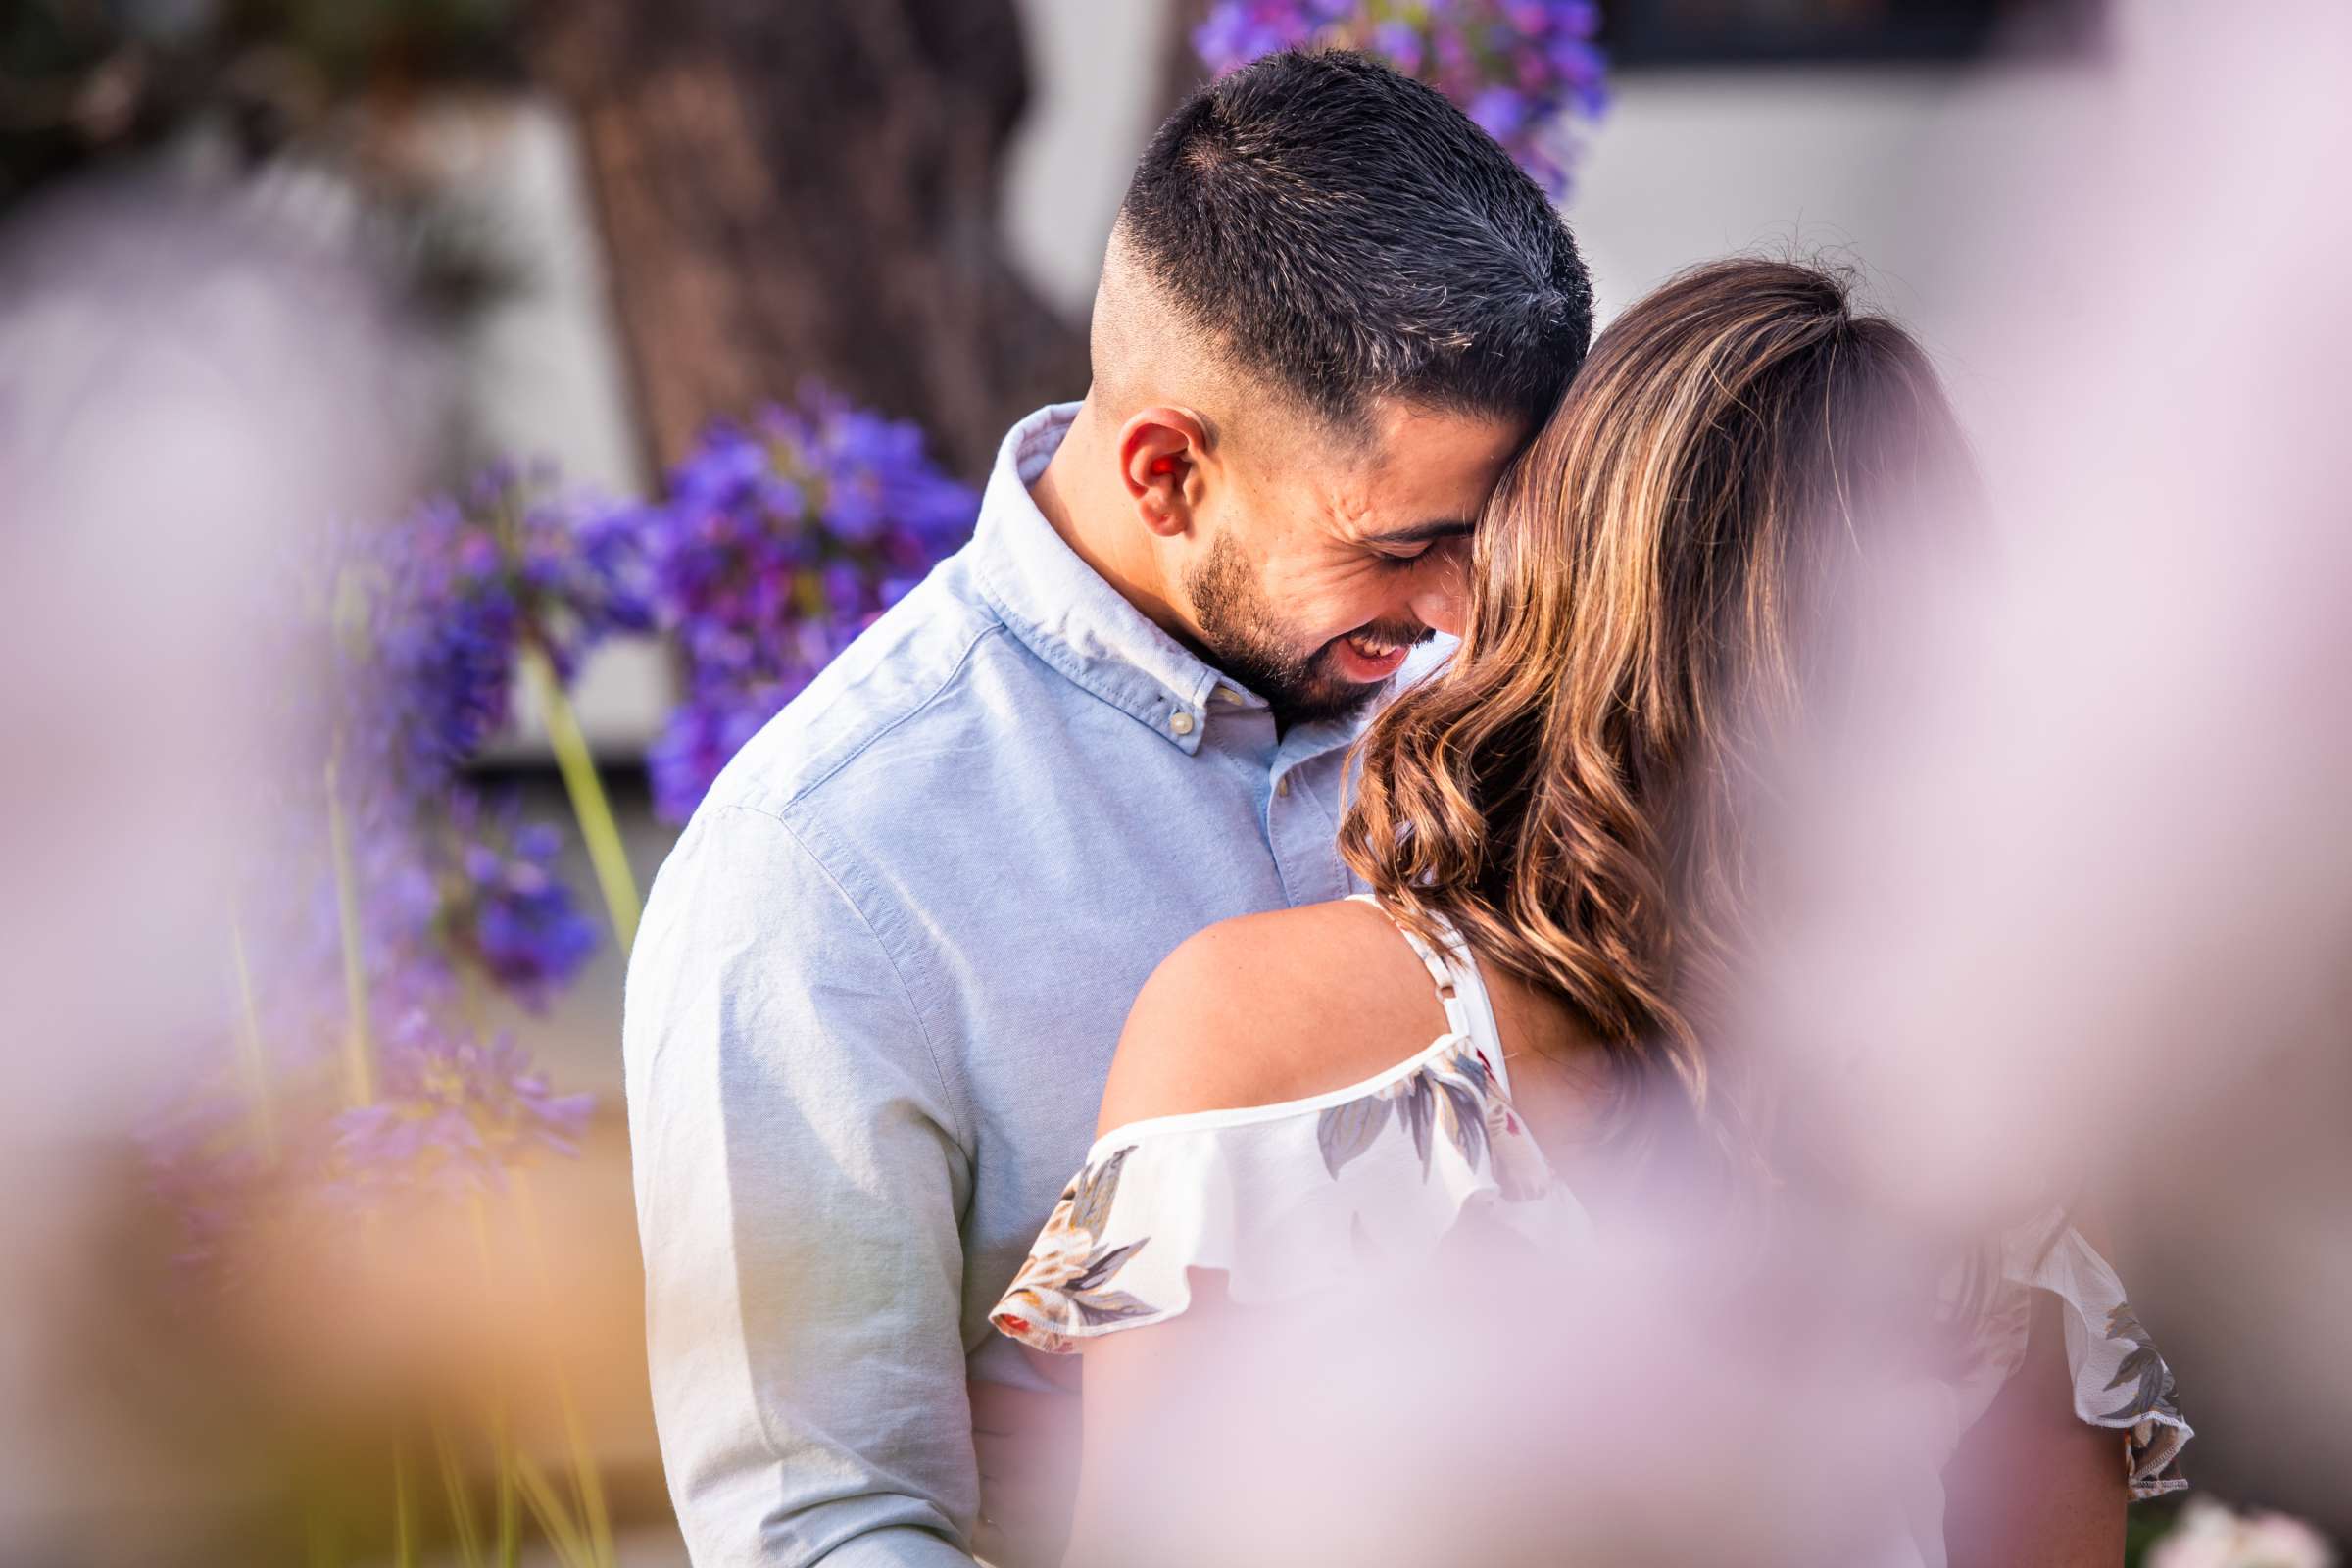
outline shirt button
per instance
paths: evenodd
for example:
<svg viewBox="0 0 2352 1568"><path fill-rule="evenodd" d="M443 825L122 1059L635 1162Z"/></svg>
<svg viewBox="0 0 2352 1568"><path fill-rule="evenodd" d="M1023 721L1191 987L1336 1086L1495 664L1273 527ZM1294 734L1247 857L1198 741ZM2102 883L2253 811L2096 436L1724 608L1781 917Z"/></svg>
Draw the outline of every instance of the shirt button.
<svg viewBox="0 0 2352 1568"><path fill-rule="evenodd" d="M1290 776L1286 773L1277 779L1275 785L1275 792L1278 797L1287 797L1291 791Z"/></svg>
<svg viewBox="0 0 2352 1568"><path fill-rule="evenodd" d="M1178 710L1171 714L1168 720L1168 727L1177 736L1189 735L1194 729L1196 720L1190 710Z"/></svg>

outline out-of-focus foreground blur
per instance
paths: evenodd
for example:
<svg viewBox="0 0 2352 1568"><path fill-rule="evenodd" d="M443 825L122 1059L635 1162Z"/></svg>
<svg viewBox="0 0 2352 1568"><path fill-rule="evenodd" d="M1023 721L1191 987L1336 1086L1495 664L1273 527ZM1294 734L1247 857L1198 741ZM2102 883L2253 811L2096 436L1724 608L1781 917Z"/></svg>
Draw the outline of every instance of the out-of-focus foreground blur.
<svg viewBox="0 0 2352 1568"><path fill-rule="evenodd" d="M13 1081L0 1102L0 1563L682 1562L651 1431L618 1062L620 977L639 894L717 765L856 631L959 541L998 435L1029 408L1083 393L1085 309L1127 169L1159 116L1260 18L1312 9L1181 0L12 0L0 13L0 982ZM2024 1176L2073 1166L2093 1182L2135 1305L2180 1374L2199 1489L2352 1537L2352 1364L2333 1346L2333 1307L2352 1294L2351 829L2352 532L2342 525L2352 219L2331 196L2352 149L2341 7L2025 0L1622 0L1534 7L1478 113L1558 189L1610 313L1687 264L1737 251L1837 259L1936 350L1985 466L2005 541L1995 583L1920 588L1921 675L1840 742L1785 824L1810 875L1758 1027L1833 1066L1851 1157L1895 1208L1940 1225Z"/></svg>

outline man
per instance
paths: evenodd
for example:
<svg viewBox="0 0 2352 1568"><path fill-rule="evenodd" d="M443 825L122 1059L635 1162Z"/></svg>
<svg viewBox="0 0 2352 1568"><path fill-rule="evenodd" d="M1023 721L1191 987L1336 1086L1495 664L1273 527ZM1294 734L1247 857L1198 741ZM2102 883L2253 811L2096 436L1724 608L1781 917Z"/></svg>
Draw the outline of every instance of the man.
<svg viewBox="0 0 2352 1568"><path fill-rule="evenodd" d="M1345 745L1413 645L1449 626L1457 558L1485 495L1578 367L1590 336L1590 284L1557 214L1501 150L1440 96L1358 56L1273 56L1201 91L1167 121L1141 162L1111 239L1092 329L1094 382L1083 404L1041 410L1007 435L972 540L852 647L735 758L695 815L654 886L629 973L624 1038L657 1413L675 1504L698 1564L961 1565L980 1526L972 1386L1044 1387L985 1319L1089 1145L1107 1060L1141 982L1183 938L1222 917L1343 896L1351 886L1333 846Z"/></svg>

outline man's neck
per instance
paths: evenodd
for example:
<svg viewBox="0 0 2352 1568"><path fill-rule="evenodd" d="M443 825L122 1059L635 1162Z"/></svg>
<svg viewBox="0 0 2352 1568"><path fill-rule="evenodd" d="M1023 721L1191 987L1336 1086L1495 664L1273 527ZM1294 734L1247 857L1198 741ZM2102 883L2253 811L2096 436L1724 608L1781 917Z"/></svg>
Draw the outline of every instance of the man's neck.
<svg viewBox="0 0 2352 1568"><path fill-rule="evenodd" d="M1048 466L1028 487L1032 500L1056 533L1085 564L1132 605L1181 643L1198 649L1196 634L1172 607L1159 562L1133 511L1131 499L1117 480L1117 454L1105 448L1116 439L1116 431L1106 428L1091 398L1082 406Z"/></svg>

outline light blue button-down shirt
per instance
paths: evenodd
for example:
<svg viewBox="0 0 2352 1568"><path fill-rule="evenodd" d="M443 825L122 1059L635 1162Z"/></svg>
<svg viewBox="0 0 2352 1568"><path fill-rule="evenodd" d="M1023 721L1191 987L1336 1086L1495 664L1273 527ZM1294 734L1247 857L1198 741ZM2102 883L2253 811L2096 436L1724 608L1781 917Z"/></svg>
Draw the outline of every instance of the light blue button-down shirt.
<svg viewBox="0 0 2352 1568"><path fill-rule="evenodd" d="M986 491L975 538L855 643L732 760L689 824L654 884L628 973L624 1028L628 1107L648 1287L653 1396L672 1497L697 1564L960 1565L979 1500L965 1376L1034 1384L1018 1348L986 1320L1090 1143L1107 1064L1130 1004L1156 963L1186 937L1222 917L1343 897L1354 887L1334 849L1348 724L1300 725L1279 736L1270 710L1180 646L1095 574L1057 536L1027 494L1076 413L1074 404L1040 411L1008 433Z"/></svg>

